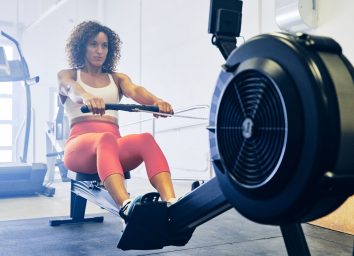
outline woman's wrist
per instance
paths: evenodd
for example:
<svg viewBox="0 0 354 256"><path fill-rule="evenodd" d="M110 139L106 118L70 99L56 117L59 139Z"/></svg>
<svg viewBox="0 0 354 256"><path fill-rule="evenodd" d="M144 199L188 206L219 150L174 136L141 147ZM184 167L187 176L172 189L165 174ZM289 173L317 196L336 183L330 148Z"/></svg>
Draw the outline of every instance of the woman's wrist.
<svg viewBox="0 0 354 256"><path fill-rule="evenodd" d="M164 102L164 100L159 98L157 98L154 103L154 105L156 105L162 102Z"/></svg>
<svg viewBox="0 0 354 256"><path fill-rule="evenodd" d="M82 94L80 95L82 99L82 100L85 104L85 101L93 97L92 96L92 95L86 92L82 92L84 93L80 93Z"/></svg>

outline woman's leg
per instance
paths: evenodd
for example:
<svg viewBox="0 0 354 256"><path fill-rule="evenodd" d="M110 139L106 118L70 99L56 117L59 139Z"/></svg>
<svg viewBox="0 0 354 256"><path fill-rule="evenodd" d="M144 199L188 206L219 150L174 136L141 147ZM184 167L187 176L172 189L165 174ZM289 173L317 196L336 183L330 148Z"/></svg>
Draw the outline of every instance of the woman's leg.
<svg viewBox="0 0 354 256"><path fill-rule="evenodd" d="M119 161L119 155L118 146L116 142L117 136L108 132L106 133L86 133L69 140L66 144L65 149L64 162L67 167L73 171L84 173L98 173L100 178L103 182L108 191L116 203L121 206L125 200L129 198L128 194L125 187L122 167Z"/></svg>
<svg viewBox="0 0 354 256"><path fill-rule="evenodd" d="M120 206L122 206L124 201L128 200L129 199L129 195L126 189L124 181L125 181L124 177L120 174L112 174L105 179L104 184L105 187L108 191L116 203Z"/></svg>
<svg viewBox="0 0 354 256"><path fill-rule="evenodd" d="M117 140L120 154L119 155L123 170L127 171L135 168L143 162L145 163L146 168L149 179L152 185L160 194L162 200L169 201L175 198L175 194L167 161L162 151L150 133L143 133L141 134L127 135Z"/></svg>
<svg viewBox="0 0 354 256"><path fill-rule="evenodd" d="M161 199L165 201L169 201L176 198L174 197L176 197L172 182L170 173L168 172L160 172L151 178L150 181L151 183L154 187L159 193L161 197Z"/></svg>

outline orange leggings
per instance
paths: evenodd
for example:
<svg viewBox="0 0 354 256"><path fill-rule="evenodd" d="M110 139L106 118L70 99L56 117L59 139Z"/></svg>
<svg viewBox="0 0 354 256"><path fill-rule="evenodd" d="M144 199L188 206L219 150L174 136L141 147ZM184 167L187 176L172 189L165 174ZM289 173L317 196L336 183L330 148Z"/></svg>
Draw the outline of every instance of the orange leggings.
<svg viewBox="0 0 354 256"><path fill-rule="evenodd" d="M71 129L69 137L65 145L64 154L64 163L67 168L73 171L83 173L97 173L103 183L107 177L113 174L122 174L137 167L144 161L149 179L161 172L170 172L168 164L164 155L160 148L151 134L147 133L129 135L121 137L118 126L105 122L87 121L74 124Z"/></svg>

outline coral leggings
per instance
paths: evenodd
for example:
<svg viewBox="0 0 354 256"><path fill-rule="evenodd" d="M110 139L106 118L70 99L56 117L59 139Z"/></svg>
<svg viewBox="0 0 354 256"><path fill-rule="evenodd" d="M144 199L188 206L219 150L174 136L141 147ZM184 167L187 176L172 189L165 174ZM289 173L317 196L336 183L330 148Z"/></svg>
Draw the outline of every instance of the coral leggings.
<svg viewBox="0 0 354 256"><path fill-rule="evenodd" d="M73 125L71 129L69 137L65 145L64 154L64 163L67 168L73 171L83 173L97 173L103 183L107 177L113 174L122 174L137 167L144 161L149 179L161 172L170 172L168 164L163 153L153 137L150 133L134 134L125 136L121 136L117 125L105 122L89 121L85 121Z"/></svg>

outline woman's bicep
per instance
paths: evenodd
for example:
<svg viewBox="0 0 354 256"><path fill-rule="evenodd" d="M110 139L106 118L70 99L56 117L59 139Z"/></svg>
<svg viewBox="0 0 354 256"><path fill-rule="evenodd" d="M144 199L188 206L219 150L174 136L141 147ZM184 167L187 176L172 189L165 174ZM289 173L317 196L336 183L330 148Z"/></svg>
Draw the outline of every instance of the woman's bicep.
<svg viewBox="0 0 354 256"><path fill-rule="evenodd" d="M120 73L116 75L118 76L117 77L118 83L123 95L129 98L133 98L135 94L135 91L137 87L131 80L127 75Z"/></svg>

